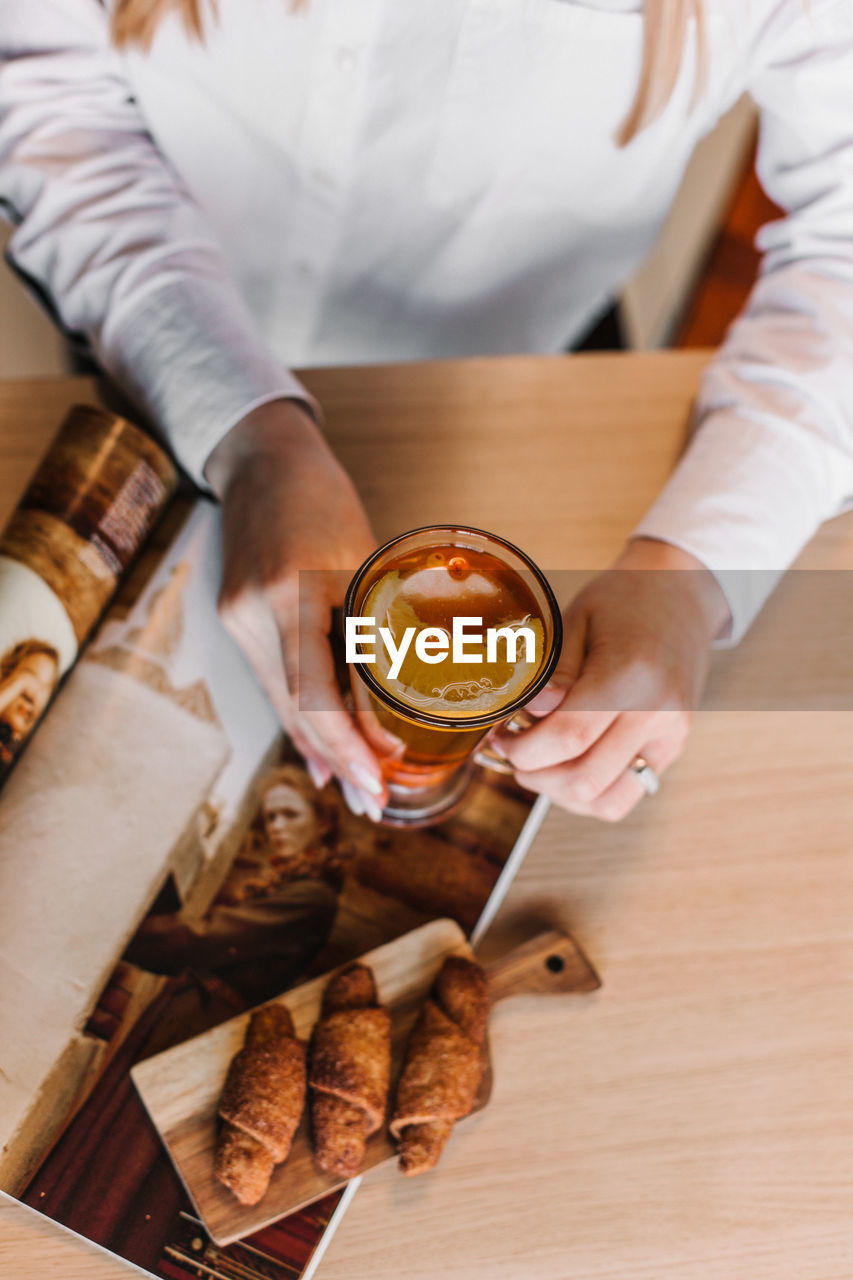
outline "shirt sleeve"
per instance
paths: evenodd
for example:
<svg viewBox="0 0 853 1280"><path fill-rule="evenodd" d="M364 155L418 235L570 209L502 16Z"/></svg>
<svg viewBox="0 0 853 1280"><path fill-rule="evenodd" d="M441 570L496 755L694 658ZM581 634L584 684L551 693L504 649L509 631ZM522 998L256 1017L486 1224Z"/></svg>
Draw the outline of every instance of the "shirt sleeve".
<svg viewBox="0 0 853 1280"><path fill-rule="evenodd" d="M213 447L251 408L280 397L298 398L317 409L305 390L268 349L228 273L222 253L198 206L154 144L123 76L122 61L110 45L106 12L99 0L0 0L0 205L16 226L8 251L10 264L37 294L69 336L85 342L100 364L168 441L178 459L197 483L204 485L203 467Z"/></svg>
<svg viewBox="0 0 853 1280"><path fill-rule="evenodd" d="M853 16L847 0L832 3L778 4L761 40L749 87L760 111L758 174L766 191L787 215L761 229L757 242L764 255L760 275L744 309L703 378L696 407L694 437L672 477L633 535L665 540L694 555L716 575L730 603L732 642L743 635L786 568L823 521L853 505Z"/></svg>

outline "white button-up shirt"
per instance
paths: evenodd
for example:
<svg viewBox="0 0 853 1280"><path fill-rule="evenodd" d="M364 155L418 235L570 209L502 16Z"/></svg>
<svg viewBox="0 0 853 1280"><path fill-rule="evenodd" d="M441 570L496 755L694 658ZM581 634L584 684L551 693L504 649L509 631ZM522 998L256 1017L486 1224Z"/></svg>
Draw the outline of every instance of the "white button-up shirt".
<svg viewBox="0 0 853 1280"><path fill-rule="evenodd" d="M287 0L220 0L202 44L188 37L177 15L165 16L150 52L117 53L108 42L108 13L98 0L0 0L0 199L17 224L10 259L169 438L178 457L199 481L212 447L249 408L273 397L303 394L287 367L561 349L595 317L653 243L695 143L746 88L761 109L760 172L765 188L789 215L761 231L764 269L748 305L703 381L695 441L638 531L680 545L717 573L729 593L736 637L745 629L770 585L817 528L853 498L853 3L841 0L706 0L708 57L704 89L690 109L697 49L691 29L677 86L662 116L623 149L614 140L637 87L643 13L629 0L312 0L296 13ZM726 570L763 570L727 579Z"/></svg>

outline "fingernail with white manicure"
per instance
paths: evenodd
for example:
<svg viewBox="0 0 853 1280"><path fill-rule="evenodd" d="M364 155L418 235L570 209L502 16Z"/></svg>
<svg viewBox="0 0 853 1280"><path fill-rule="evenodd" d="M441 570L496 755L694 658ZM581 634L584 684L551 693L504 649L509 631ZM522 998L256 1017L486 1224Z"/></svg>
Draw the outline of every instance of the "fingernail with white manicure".
<svg viewBox="0 0 853 1280"><path fill-rule="evenodd" d="M306 758L305 763L310 776L315 786L320 790L327 784L331 777L331 772L327 766L309 758Z"/></svg>
<svg viewBox="0 0 853 1280"><path fill-rule="evenodd" d="M345 780L341 780L341 788L347 805L353 814L357 816L363 815L365 811L367 796L357 787Z"/></svg>
<svg viewBox="0 0 853 1280"><path fill-rule="evenodd" d="M364 796L365 810L366 815L375 823L380 823L382 816L382 809L379 803L373 798L368 796Z"/></svg>
<svg viewBox="0 0 853 1280"><path fill-rule="evenodd" d="M376 797L382 794L382 782L362 764L359 762L351 762L349 766L349 771L357 783L369 794Z"/></svg>

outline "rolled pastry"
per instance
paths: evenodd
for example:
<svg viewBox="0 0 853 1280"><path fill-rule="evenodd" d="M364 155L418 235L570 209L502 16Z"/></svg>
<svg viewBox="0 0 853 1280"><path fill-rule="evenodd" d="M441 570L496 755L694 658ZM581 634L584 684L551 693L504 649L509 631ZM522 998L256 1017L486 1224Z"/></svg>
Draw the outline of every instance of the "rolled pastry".
<svg viewBox="0 0 853 1280"><path fill-rule="evenodd" d="M484 1059L483 1051L488 1015L488 995L486 979L480 966L464 957L451 956L446 959L434 985L432 994L423 1007L408 1044L389 1131L398 1142L399 1168L406 1175L416 1175L435 1166L457 1119L464 1117L473 1107L482 1075Z"/></svg>
<svg viewBox="0 0 853 1280"><path fill-rule="evenodd" d="M304 1109L306 1086L305 1046L295 1035L292 1019L288 1009L281 1005L269 1005L251 1014L244 1045L231 1062L218 1109L223 1122L215 1153L215 1175L243 1204L256 1205L266 1191L274 1166L286 1159Z"/></svg>
<svg viewBox="0 0 853 1280"><path fill-rule="evenodd" d="M267 1190L275 1164L273 1156L269 1149L246 1133L223 1121L216 1148L214 1169L216 1178L230 1189L243 1205L254 1205L260 1201Z"/></svg>
<svg viewBox="0 0 853 1280"><path fill-rule="evenodd" d="M321 1015L312 1035L309 1080L315 1161L322 1171L340 1178L350 1178L361 1170L368 1137L379 1129L384 1121L390 1074L390 1015L387 1008L379 1005L373 973L366 965L356 962L334 976L326 987Z"/></svg>

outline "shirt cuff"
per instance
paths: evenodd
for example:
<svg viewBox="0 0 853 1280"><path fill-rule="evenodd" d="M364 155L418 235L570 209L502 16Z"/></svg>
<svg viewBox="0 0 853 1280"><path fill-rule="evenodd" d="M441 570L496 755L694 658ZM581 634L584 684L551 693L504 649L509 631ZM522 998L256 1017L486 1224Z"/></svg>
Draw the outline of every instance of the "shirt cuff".
<svg viewBox="0 0 853 1280"><path fill-rule="evenodd" d="M733 645L742 638L784 573L828 513L821 509L820 496L824 487L815 471L814 454L794 424L764 417L717 411L706 417L662 493L632 534L667 542L692 555L716 577L730 608L730 631L717 638L716 645Z"/></svg>
<svg viewBox="0 0 853 1280"><path fill-rule="evenodd" d="M94 345L100 362L156 430L164 435L178 462L201 489L211 492L203 471L211 452L230 430L253 409L274 399L292 399L303 403L318 423L323 420L319 405L299 381L265 346L236 291L224 297L221 280L194 277L192 281L158 283L137 300L133 308L110 320Z"/></svg>

